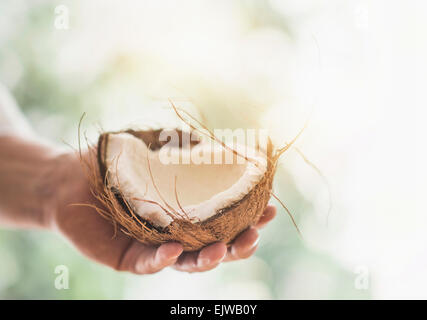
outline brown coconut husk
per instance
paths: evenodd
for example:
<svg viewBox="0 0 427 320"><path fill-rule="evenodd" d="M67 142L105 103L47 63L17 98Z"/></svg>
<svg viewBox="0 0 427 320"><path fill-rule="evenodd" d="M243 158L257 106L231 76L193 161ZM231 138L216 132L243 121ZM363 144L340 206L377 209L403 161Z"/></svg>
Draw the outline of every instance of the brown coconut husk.
<svg viewBox="0 0 427 320"><path fill-rule="evenodd" d="M294 143L302 131L288 144L283 148L275 149L270 139L268 140L267 155L267 169L262 179L247 195L229 206L218 211L215 215L204 221L191 221L186 215L179 202L178 192L175 187L175 196L180 210L174 209L166 203L157 203L144 199L131 199L139 201L146 201L157 205L173 218L173 222L165 228L160 228L155 226L135 213L130 205L117 188L109 188L107 170L104 160L109 134L120 133L118 132L102 133L99 138L97 147L89 147L89 159L85 162L93 195L101 202L104 208L94 207L98 213L111 222L116 227L129 236L136 239L142 243L156 246L166 242L176 241L181 243L185 251L196 251L212 243L221 241L229 245L242 232L259 221L272 195L279 200L272 192L273 179L275 174L279 157ZM159 141L160 130L148 130L144 131L126 130L121 132L129 133L142 140L150 149L155 150L162 147L166 142ZM289 214L296 229L300 233L298 228L290 212L284 204L280 201L282 205ZM190 134L178 130L180 137L184 134ZM198 130L195 126L189 126L194 130ZM179 147L183 147L182 142L181 138Z"/></svg>

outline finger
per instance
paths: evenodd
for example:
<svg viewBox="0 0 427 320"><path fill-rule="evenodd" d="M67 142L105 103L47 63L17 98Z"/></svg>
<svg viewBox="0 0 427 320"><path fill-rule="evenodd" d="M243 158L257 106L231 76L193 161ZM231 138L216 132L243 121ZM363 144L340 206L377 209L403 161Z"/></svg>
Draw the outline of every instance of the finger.
<svg viewBox="0 0 427 320"><path fill-rule="evenodd" d="M120 270L128 271L139 274L148 274L157 272L170 265L174 264L184 248L178 243L166 243L157 248L152 246L148 246L135 241L134 241L125 254L121 266Z"/></svg>
<svg viewBox="0 0 427 320"><path fill-rule="evenodd" d="M190 272L194 272L191 270L195 270L197 266L197 262L198 252L186 252L181 255L177 260L173 267L177 270L181 271Z"/></svg>
<svg viewBox="0 0 427 320"><path fill-rule="evenodd" d="M220 242L209 245L201 250L198 257L197 264L199 268L199 271L205 271L210 270L217 266L225 257L227 253L227 247L223 242Z"/></svg>
<svg viewBox="0 0 427 320"><path fill-rule="evenodd" d="M249 257L256 251L259 240L259 235L255 227L251 227L245 231L240 235L236 239L228 250L227 256L224 261L231 261L239 259L245 259Z"/></svg>
<svg viewBox="0 0 427 320"><path fill-rule="evenodd" d="M215 243L204 248L198 252L193 252L182 255L174 266L174 268L181 271L190 272L199 272L206 271L210 270L214 268L225 258L227 251L226 244L218 242L220 243Z"/></svg>
<svg viewBox="0 0 427 320"><path fill-rule="evenodd" d="M136 269L137 273L144 274L149 274L157 272L170 265L174 264L183 251L182 245L178 243L167 243L163 244L155 250L150 252L148 255L144 254L141 254L137 261L136 265Z"/></svg>
<svg viewBox="0 0 427 320"><path fill-rule="evenodd" d="M255 226L257 229L261 229L262 228L276 216L276 207L270 205L266 207L262 216L258 222Z"/></svg>

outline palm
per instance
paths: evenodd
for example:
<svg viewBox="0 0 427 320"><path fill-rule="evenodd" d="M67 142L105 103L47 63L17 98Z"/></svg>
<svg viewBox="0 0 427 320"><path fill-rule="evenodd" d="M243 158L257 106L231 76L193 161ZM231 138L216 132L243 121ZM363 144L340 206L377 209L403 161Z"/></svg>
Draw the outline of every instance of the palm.
<svg viewBox="0 0 427 320"><path fill-rule="evenodd" d="M65 179L67 187L66 191L61 194L57 211L53 220L58 231L71 241L76 248L89 258L118 270L122 270L140 274L157 272L167 266L172 266L176 269L189 272L204 271L214 268L222 261L227 261L249 257L256 250L258 239L258 233L256 229L263 226L275 216L275 207L268 206L257 226L248 229L239 236L228 250L224 243L216 243L206 247L197 252L182 253L182 246L178 243L167 243L157 247L142 244L132 239L119 230L115 233L113 225L102 217L91 207L77 204L97 204L97 200L92 195L78 158L74 154L62 158Z"/></svg>

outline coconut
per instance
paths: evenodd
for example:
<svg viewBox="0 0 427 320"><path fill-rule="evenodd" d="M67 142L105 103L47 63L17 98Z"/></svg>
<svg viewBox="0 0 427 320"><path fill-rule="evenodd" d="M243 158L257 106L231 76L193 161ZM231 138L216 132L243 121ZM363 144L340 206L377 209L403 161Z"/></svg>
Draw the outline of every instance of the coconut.
<svg viewBox="0 0 427 320"><path fill-rule="evenodd" d="M212 243L220 241L230 245L239 234L259 221L272 195L272 184L278 160L281 154L291 146L298 136L283 148L275 150L269 138L266 149L238 145L231 148L219 142L211 135L208 141L201 139L193 132L184 132L177 129L178 142L163 138L162 133L171 131L160 130L128 130L102 133L99 138L97 148L92 148L88 171L93 193L105 208L94 207L100 214L109 220L124 233L144 244L157 245L173 241L181 243L185 251L196 251ZM194 155L204 154L202 162L193 163Z"/></svg>

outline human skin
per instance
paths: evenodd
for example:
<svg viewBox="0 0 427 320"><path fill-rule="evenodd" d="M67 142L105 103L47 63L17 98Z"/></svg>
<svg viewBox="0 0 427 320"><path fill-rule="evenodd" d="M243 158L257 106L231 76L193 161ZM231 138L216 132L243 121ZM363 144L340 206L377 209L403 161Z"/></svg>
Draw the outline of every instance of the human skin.
<svg viewBox="0 0 427 320"><path fill-rule="evenodd" d="M99 215L96 210L88 206L76 206L72 204L88 204L103 207L92 194L78 155L73 152L65 152L45 142L33 135L21 135L15 130L0 131L0 227L35 228L55 231L67 239L82 254L93 260L117 270L141 274L155 273L169 266L181 271L190 272L206 271L216 267L222 262L248 258L255 252L259 241L258 229L267 224L276 215L276 208L268 206L258 224L249 228L237 237L228 250L225 243L218 242L208 246L197 252L185 253L181 244L174 242L166 243L157 247L143 244L118 231L115 236L112 224Z"/></svg>

